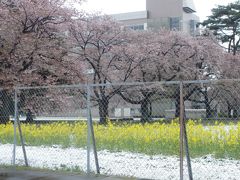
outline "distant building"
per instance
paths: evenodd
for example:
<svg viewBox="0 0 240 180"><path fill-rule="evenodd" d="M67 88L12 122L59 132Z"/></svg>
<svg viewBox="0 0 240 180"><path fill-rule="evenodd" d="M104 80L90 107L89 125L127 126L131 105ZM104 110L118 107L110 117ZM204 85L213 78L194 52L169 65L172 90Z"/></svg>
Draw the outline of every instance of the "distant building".
<svg viewBox="0 0 240 180"><path fill-rule="evenodd" d="M199 21L199 17L194 13L196 12L193 0L146 0L146 11L128 12L130 13L112 14L113 18L121 22L126 26L135 30L139 30L156 29L164 28L172 30L177 30L181 31L186 32L192 35L197 35L197 24Z"/></svg>

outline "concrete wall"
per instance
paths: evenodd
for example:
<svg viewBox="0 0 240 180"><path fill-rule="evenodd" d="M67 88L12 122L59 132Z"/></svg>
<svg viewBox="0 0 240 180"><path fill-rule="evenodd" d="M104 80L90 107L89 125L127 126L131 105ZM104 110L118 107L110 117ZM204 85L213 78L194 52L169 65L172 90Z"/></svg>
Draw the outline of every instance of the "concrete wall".
<svg viewBox="0 0 240 180"><path fill-rule="evenodd" d="M157 19L161 17L181 17L182 13L183 9L182 11L183 4L182 0L146 0L146 8L148 12L149 10L149 14L148 14L150 19Z"/></svg>
<svg viewBox="0 0 240 180"><path fill-rule="evenodd" d="M117 14L112 14L111 16L116 20L121 22L122 24L123 22L123 26L129 26L142 25L144 26L144 30L148 29L147 28L147 24L148 12L146 11L136 11L138 12L133 12Z"/></svg>
<svg viewBox="0 0 240 180"><path fill-rule="evenodd" d="M124 24L124 26L136 25L140 25L146 23L147 23L147 19L136 19L134 20L122 21L120 22Z"/></svg>
<svg viewBox="0 0 240 180"><path fill-rule="evenodd" d="M148 22L148 26L149 28L158 29L163 28L167 29L171 29L170 20L170 18L178 18L180 21L182 18L182 14L183 10L182 7L183 3L182 0L146 0L146 8L148 12L148 18L149 16ZM176 29L180 30L182 29L181 24L179 24L180 26Z"/></svg>
<svg viewBox="0 0 240 180"><path fill-rule="evenodd" d="M183 7L188 7L195 11L196 11L196 8L194 3L193 0L183 0Z"/></svg>
<svg viewBox="0 0 240 180"><path fill-rule="evenodd" d="M111 16L118 21L125 21L137 19L147 19L148 17L148 12L146 11L138 11L134 12L123 13L117 14L112 14Z"/></svg>
<svg viewBox="0 0 240 180"><path fill-rule="evenodd" d="M182 31L192 35L197 35L198 32L196 28L196 24L200 21L199 18L199 17L192 13L187 13L183 12L182 27ZM191 27L191 23L193 23L194 21L194 25L195 26L194 28L196 29L192 29ZM191 22L192 20L193 22Z"/></svg>

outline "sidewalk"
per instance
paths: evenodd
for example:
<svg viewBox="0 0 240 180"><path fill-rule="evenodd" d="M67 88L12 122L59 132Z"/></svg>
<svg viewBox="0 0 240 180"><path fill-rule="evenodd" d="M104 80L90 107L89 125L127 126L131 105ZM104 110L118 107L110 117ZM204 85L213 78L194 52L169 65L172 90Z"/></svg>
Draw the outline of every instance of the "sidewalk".
<svg viewBox="0 0 240 180"><path fill-rule="evenodd" d="M72 174L55 172L47 172L24 170L19 170L3 169L4 168L0 169L0 180L131 180L127 178L113 177L109 177L100 175L98 176L92 176Z"/></svg>

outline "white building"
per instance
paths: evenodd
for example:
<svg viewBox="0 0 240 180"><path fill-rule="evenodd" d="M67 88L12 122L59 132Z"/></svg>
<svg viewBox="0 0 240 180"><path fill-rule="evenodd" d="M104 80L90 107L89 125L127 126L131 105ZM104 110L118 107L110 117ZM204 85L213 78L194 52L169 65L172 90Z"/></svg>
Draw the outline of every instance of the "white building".
<svg viewBox="0 0 240 180"><path fill-rule="evenodd" d="M197 33L197 24L199 21L199 17L194 13L196 12L194 4L192 0L146 0L146 10L144 11L131 12L118 14L112 14L113 18L123 23L124 25L136 30L158 29L163 28L174 30L177 30L189 33L189 34L194 35Z"/></svg>

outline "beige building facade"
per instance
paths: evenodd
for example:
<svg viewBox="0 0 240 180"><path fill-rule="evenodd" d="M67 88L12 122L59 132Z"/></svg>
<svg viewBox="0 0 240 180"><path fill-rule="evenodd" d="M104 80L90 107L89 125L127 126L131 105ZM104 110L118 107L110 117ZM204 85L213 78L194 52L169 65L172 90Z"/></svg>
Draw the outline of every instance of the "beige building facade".
<svg viewBox="0 0 240 180"><path fill-rule="evenodd" d="M113 18L121 22L126 26L131 28L135 30L141 30L166 28L166 29L183 31L192 35L196 35L198 33L197 28L197 24L199 21L199 17L195 14L196 10L194 4L192 0L146 0L146 11L128 12L130 13L112 14Z"/></svg>

